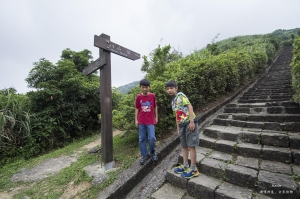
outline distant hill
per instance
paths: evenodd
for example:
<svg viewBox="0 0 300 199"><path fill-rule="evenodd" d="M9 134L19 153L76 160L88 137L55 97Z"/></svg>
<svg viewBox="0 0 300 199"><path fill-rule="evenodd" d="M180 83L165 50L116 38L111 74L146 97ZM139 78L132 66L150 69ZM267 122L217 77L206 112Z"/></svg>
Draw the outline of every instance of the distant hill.
<svg viewBox="0 0 300 199"><path fill-rule="evenodd" d="M131 83L118 87L117 88L118 91L124 94L127 94L132 88L136 87L139 83L139 81L136 81Z"/></svg>

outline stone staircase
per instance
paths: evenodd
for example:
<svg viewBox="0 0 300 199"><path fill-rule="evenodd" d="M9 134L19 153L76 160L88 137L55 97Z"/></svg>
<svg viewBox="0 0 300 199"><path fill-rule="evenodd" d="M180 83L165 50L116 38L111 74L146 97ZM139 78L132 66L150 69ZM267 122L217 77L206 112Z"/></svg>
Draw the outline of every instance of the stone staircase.
<svg viewBox="0 0 300 199"><path fill-rule="evenodd" d="M299 186L292 175L300 175L300 105L291 101L292 93L290 68L289 64L291 60L291 48L284 48L277 60L270 68L268 72L263 76L250 88L239 97L225 106L221 112L217 113L211 121L200 129L200 145L197 149L197 166L201 175L189 180L184 179L179 174L175 174L172 169L166 172L166 183L186 191L190 198L202 198L206 199L217 198L232 198L236 199L251 198L255 199L274 198L295 198L299 199ZM182 155L180 156L177 161L183 163Z"/></svg>

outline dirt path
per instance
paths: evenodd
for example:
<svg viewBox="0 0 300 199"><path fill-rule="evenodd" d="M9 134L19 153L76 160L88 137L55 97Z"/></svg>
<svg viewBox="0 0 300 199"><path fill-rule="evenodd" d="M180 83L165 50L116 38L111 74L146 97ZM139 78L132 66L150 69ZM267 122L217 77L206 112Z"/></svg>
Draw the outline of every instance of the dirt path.
<svg viewBox="0 0 300 199"><path fill-rule="evenodd" d="M88 149L92 148L101 144L101 138L98 139L82 147L84 149ZM120 130L117 130L113 131L113 136L120 134L122 132Z"/></svg>
<svg viewBox="0 0 300 199"><path fill-rule="evenodd" d="M65 164L60 166L58 163L58 158L51 158L53 159L48 159L44 161L40 164L31 169L23 170L25 171L14 175L13 178L20 180L20 181L25 178L30 180L32 178L33 182L36 180L38 180L48 176L49 174L50 173L45 173L49 167L48 167L51 162L56 166L56 170L52 169L51 174L57 173L63 168L69 165L70 164ZM83 183L75 186L73 181L66 186L65 192L62 196L61 199L73 198L80 191L88 189L91 185L88 183ZM11 199L15 195L27 188L25 185L21 185L13 188L8 191L2 192L0 192L0 198L3 199ZM74 150L75 157L77 157L82 153L84 149L90 149L97 146L101 144L101 138L99 138L86 145L75 151ZM123 131L116 130L113 132L113 136L115 136L121 133ZM69 161L71 165L71 163L77 160L78 159L73 157L73 159ZM64 159L64 163L68 162L65 157ZM47 164L44 164L45 161L48 161ZM72 157L68 157L66 158L70 158Z"/></svg>

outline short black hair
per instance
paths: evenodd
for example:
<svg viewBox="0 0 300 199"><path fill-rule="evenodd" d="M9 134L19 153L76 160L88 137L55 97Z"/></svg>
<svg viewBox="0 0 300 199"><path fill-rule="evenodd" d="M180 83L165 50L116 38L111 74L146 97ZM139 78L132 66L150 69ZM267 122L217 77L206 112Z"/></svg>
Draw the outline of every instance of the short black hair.
<svg viewBox="0 0 300 199"><path fill-rule="evenodd" d="M174 81L170 81L166 83L165 87L177 87L177 83Z"/></svg>
<svg viewBox="0 0 300 199"><path fill-rule="evenodd" d="M140 86L150 86L150 81L147 79L142 79L140 82Z"/></svg>

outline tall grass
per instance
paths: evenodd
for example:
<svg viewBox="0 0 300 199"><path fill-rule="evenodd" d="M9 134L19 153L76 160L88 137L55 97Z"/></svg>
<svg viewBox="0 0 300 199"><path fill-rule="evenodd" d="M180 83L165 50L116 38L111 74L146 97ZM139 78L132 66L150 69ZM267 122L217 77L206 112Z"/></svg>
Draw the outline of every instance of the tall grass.
<svg viewBox="0 0 300 199"><path fill-rule="evenodd" d="M31 117L29 110L29 100L26 95L16 94L15 89L6 89L0 91L0 164L4 164L7 160L23 152L23 148L26 143L28 143L28 140L31 136Z"/></svg>

